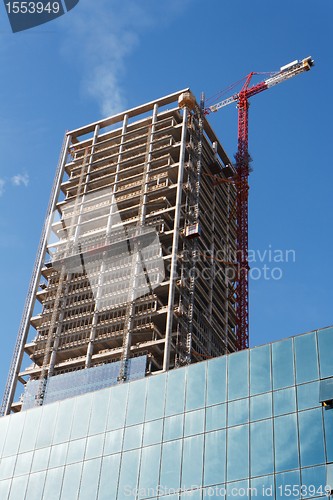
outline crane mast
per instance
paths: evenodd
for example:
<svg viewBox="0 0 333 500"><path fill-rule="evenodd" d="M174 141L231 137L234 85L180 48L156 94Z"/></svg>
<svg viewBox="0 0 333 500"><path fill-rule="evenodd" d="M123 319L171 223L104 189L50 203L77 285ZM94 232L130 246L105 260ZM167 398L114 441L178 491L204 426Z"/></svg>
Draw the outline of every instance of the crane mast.
<svg viewBox="0 0 333 500"><path fill-rule="evenodd" d="M241 91L206 109L206 113L215 112L224 107L232 103L237 102L238 112L238 147L236 155L236 173L233 180L236 186L237 245L236 260L237 267L235 288L236 310L236 341L238 350L249 348L249 304L248 281L249 268L248 259L248 194L249 188L248 179L250 170L249 165L250 159L248 149L248 120L249 98L257 94L304 72L310 70L314 63L312 57L308 57L300 61L296 60L280 68L279 72L275 73L265 80L250 87L250 83L253 76L258 73L252 72L247 76Z"/></svg>

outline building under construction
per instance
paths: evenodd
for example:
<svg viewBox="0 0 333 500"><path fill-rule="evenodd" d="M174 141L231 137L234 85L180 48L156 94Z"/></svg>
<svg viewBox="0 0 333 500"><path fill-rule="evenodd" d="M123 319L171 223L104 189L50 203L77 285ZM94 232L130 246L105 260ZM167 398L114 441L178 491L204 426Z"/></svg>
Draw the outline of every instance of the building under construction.
<svg viewBox="0 0 333 500"><path fill-rule="evenodd" d="M236 184L227 180L234 175L234 168L206 119L202 103L197 103L189 90L185 89L173 94L67 133L58 167L9 375L1 411L5 414L73 395L214 357L236 350L235 324L236 318L233 263L236 257ZM23 390L17 390L17 381L25 385ZM218 172L220 180L216 186L213 179Z"/></svg>

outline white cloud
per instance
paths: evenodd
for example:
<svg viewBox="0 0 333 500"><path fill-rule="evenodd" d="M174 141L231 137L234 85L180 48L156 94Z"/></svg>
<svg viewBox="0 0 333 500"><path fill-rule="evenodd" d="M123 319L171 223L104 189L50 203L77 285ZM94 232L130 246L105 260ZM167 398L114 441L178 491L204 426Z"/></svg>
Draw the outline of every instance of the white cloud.
<svg viewBox="0 0 333 500"><path fill-rule="evenodd" d="M18 174L14 176L11 179L13 185L16 186L25 185L23 186L27 187L29 183L29 176L26 174Z"/></svg>
<svg viewBox="0 0 333 500"><path fill-rule="evenodd" d="M0 179L0 197L2 196L4 192L5 180L1 178Z"/></svg>

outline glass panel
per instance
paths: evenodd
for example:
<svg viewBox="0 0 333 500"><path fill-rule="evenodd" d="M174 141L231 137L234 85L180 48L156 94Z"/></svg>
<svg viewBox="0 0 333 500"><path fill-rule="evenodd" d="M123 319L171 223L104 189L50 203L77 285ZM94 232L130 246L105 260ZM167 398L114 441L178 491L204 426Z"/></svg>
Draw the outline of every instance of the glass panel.
<svg viewBox="0 0 333 500"><path fill-rule="evenodd" d="M271 372L271 359L270 348L269 344L264 346L255 348L250 350L250 394L254 395L270 391L272 389Z"/></svg>
<svg viewBox="0 0 333 500"><path fill-rule="evenodd" d="M187 367L187 374L186 403L185 405L186 411L197 409L205 406L205 399L206 377L206 370L207 362L200 362Z"/></svg>
<svg viewBox="0 0 333 500"><path fill-rule="evenodd" d="M274 480L274 476L270 475L270 476L261 477L253 479L251 479L251 498L268 499L275 499Z"/></svg>
<svg viewBox="0 0 333 500"><path fill-rule="evenodd" d="M15 471L14 475L16 476L20 475L29 474L33 456L33 451L25 453L23 453L18 455L15 467Z"/></svg>
<svg viewBox="0 0 333 500"><path fill-rule="evenodd" d="M250 398L250 420L252 421L264 419L272 417L272 393L267 393Z"/></svg>
<svg viewBox="0 0 333 500"><path fill-rule="evenodd" d="M247 398L245 399L239 400L228 403L228 427L246 423L249 421L249 399Z"/></svg>
<svg viewBox="0 0 333 500"><path fill-rule="evenodd" d="M231 481L244 478L249 477L249 425L244 425L228 429L227 442L227 480Z"/></svg>
<svg viewBox="0 0 333 500"><path fill-rule="evenodd" d="M145 420L152 420L163 417L164 413L165 398L165 394L166 374L162 374L150 377L147 382L147 398L146 413Z"/></svg>
<svg viewBox="0 0 333 500"><path fill-rule="evenodd" d="M204 409L195 411L185 413L184 437L196 434L199 434L204 432L205 417L205 413Z"/></svg>
<svg viewBox="0 0 333 500"><path fill-rule="evenodd" d="M250 439L251 445L250 449L251 457L250 456L251 463L250 468L251 472L251 476L256 476L265 475L274 472L273 451L273 427L272 420L270 419L250 424Z"/></svg>
<svg viewBox="0 0 333 500"><path fill-rule="evenodd" d="M206 431L208 432L214 430L218 430L218 429L226 427L226 404L218 405L206 408Z"/></svg>
<svg viewBox="0 0 333 500"><path fill-rule="evenodd" d="M12 482L10 491L9 500L17 500L25 497L28 479L28 475L24 476L21 476L13 479Z"/></svg>
<svg viewBox="0 0 333 500"><path fill-rule="evenodd" d="M29 480L26 495L26 500L42 500L43 494L44 484L46 475L46 471L45 471L29 475ZM0 493L0 498L4 498L1 495Z"/></svg>
<svg viewBox="0 0 333 500"><path fill-rule="evenodd" d="M248 364L249 354L248 350L244 350L230 355L228 358L228 399L230 400L243 398L249 396L249 381Z"/></svg>
<svg viewBox="0 0 333 500"><path fill-rule="evenodd" d="M51 445L56 421L59 403L42 406L42 414L36 442L36 448L40 448ZM65 425L65 423L62 424Z"/></svg>
<svg viewBox="0 0 333 500"><path fill-rule="evenodd" d="M275 418L274 423L275 451L275 463L276 471L279 472L299 467L298 452L298 442L296 418L296 413Z"/></svg>
<svg viewBox="0 0 333 500"><path fill-rule="evenodd" d="M164 424L164 428L163 441L174 440L172 439L177 439L183 436L183 428L184 416L182 413L181 415L177 415L167 418L165 418Z"/></svg>
<svg viewBox="0 0 333 500"><path fill-rule="evenodd" d="M75 399L70 399L59 402L58 411L53 440L53 444L59 444L63 442L68 441L69 439L75 404L74 403Z"/></svg>
<svg viewBox="0 0 333 500"><path fill-rule="evenodd" d="M71 439L76 439L86 437L88 432L92 401L92 392L84 395L77 397L75 407L72 428L71 435Z"/></svg>
<svg viewBox="0 0 333 500"><path fill-rule="evenodd" d="M3 447L6 437L8 427L10 419L10 417L2 417L4 418L0 418L0 457L1 459L3 448Z"/></svg>
<svg viewBox="0 0 333 500"><path fill-rule="evenodd" d="M26 412L20 412L22 413L15 414L10 416L6 439L3 450L3 456L5 457L11 455L17 454L19 447L22 432L26 415Z"/></svg>
<svg viewBox="0 0 333 500"><path fill-rule="evenodd" d="M175 369L168 372L167 385L166 408L165 415L167 416L184 412L185 388L185 369L179 368L180 369Z"/></svg>
<svg viewBox="0 0 333 500"><path fill-rule="evenodd" d="M299 430L300 450L301 466L303 467L325 463L324 443L322 413L321 407L316 409L308 410L299 413Z"/></svg>
<svg viewBox="0 0 333 500"><path fill-rule="evenodd" d="M193 490L189 490L180 495L180 500L202 500L202 490L200 489L197 489ZM166 497L166 499L168 498L170 497Z"/></svg>
<svg viewBox="0 0 333 500"><path fill-rule="evenodd" d="M326 461L329 462L333 462L333 428L332 421L333 413L331 409L329 407L328 409L324 408L323 411L324 418L325 436L326 452L327 456Z"/></svg>
<svg viewBox="0 0 333 500"><path fill-rule="evenodd" d="M125 422L125 418L127 402L128 390L129 384L120 384L120 385L113 387L111 391L109 412L107 426L107 430L112 430L123 427Z"/></svg>
<svg viewBox="0 0 333 500"><path fill-rule="evenodd" d="M294 360L292 339L289 339L278 342L272 344L272 357L273 379L273 389L279 389L294 385L295 381L294 368Z"/></svg>
<svg viewBox="0 0 333 500"><path fill-rule="evenodd" d="M123 434L123 429L117 429L106 434L105 438L104 455L106 455L120 452L122 448Z"/></svg>
<svg viewBox="0 0 333 500"><path fill-rule="evenodd" d="M227 370L226 372L227 364L227 356L223 356L210 360L207 364L207 405L213 405L225 402L226 400L226 392Z"/></svg>
<svg viewBox="0 0 333 500"><path fill-rule="evenodd" d="M35 449L31 470L31 472L38 472L47 469L48 465L49 458L50 452L50 448L44 448L36 450Z"/></svg>
<svg viewBox="0 0 333 500"><path fill-rule="evenodd" d="M135 493L137 489L139 467L140 453L140 449L131 451L122 454L122 459L121 463L119 483L118 496L118 500L125 500L129 498L135 498Z"/></svg>
<svg viewBox="0 0 333 500"><path fill-rule="evenodd" d="M118 455L111 455L103 458L102 463L101 475L98 492L98 499L100 500L115 499L117 495L117 490L119 473L120 461L120 454Z"/></svg>
<svg viewBox="0 0 333 500"><path fill-rule="evenodd" d="M19 449L20 453L33 450L35 446L40 420L42 413L41 408L36 408L30 410L26 412L25 422Z"/></svg>
<svg viewBox="0 0 333 500"><path fill-rule="evenodd" d="M326 496L325 492L326 480L326 466L320 466L318 467L312 467L301 470L302 486L302 497L306 497L308 498L322 496Z"/></svg>
<svg viewBox="0 0 333 500"><path fill-rule="evenodd" d="M276 499L289 499L291 498L298 499L299 497L298 493L300 488L300 471L295 471L291 472L287 472L275 475L276 481Z"/></svg>
<svg viewBox="0 0 333 500"><path fill-rule="evenodd" d="M321 406L319 402L319 381L309 383L297 386L297 398L298 410L302 410L312 408L317 406Z"/></svg>
<svg viewBox="0 0 333 500"><path fill-rule="evenodd" d="M175 488L179 488L180 484L181 459L182 447L182 441L180 440L168 442L163 444L162 449L162 456L161 469L160 484L162 488L167 489Z"/></svg>
<svg viewBox="0 0 333 500"><path fill-rule="evenodd" d="M11 483L11 479L7 479L9 480L1 481L0 482L0 498L6 500L8 497L9 492Z"/></svg>
<svg viewBox="0 0 333 500"><path fill-rule="evenodd" d="M132 425L140 423L144 421L145 405L146 384L146 380L144 379L142 380L136 381L129 384L129 392L127 413L126 420L126 425Z"/></svg>
<svg viewBox="0 0 333 500"><path fill-rule="evenodd" d="M321 378L324 378L333 376L333 365L332 361L333 343L333 328L326 328L328 329L320 330L317 332L319 352L319 357Z"/></svg>
<svg viewBox="0 0 333 500"><path fill-rule="evenodd" d="M146 446L159 443L162 441L163 421L163 419L159 419L161 420L156 420L148 422L144 425L144 431L143 446Z"/></svg>
<svg viewBox="0 0 333 500"><path fill-rule="evenodd" d="M80 461L82 461L85 453L86 441L86 439L82 439L78 440L72 441L69 442L67 458L66 462L68 463L72 463Z"/></svg>
<svg viewBox="0 0 333 500"><path fill-rule="evenodd" d="M103 434L99 434L89 437L88 436L87 443L85 453L85 460L87 460L99 457L103 454L103 450L105 435Z"/></svg>
<svg viewBox="0 0 333 500"><path fill-rule="evenodd" d="M49 465L49 468L53 467L57 467L65 465L68 447L68 443L63 443L52 447L51 450Z"/></svg>
<svg viewBox="0 0 333 500"><path fill-rule="evenodd" d="M208 433L205 436L205 444L204 467L204 485L223 483L225 480L226 454L226 430L220 430L220 431Z"/></svg>
<svg viewBox="0 0 333 500"><path fill-rule="evenodd" d="M65 467L65 470L61 495L61 500L69 500L67 499L76 500L78 496L78 494L82 469L82 463L75 463L77 464L72 464Z"/></svg>
<svg viewBox="0 0 333 500"><path fill-rule="evenodd" d="M183 488L189 488L202 485L203 463L203 435L199 435L184 439L183 446L182 474L181 484ZM195 456L195 460L193 459Z"/></svg>
<svg viewBox="0 0 333 500"><path fill-rule="evenodd" d="M248 500L249 498L249 481L247 480L243 480L245 481L241 481L232 483L226 485L227 494L226 498L229 500L242 499Z"/></svg>
<svg viewBox="0 0 333 500"><path fill-rule="evenodd" d="M224 485L218 485L216 486L212 486L203 489L203 499L206 500L207 498L217 500L224 500L226 495L226 486Z"/></svg>
<svg viewBox="0 0 333 500"><path fill-rule="evenodd" d="M125 451L132 449L141 447L142 439L143 427L142 423L141 425L138 425L130 427L125 428L124 438L123 449Z"/></svg>
<svg viewBox="0 0 333 500"><path fill-rule="evenodd" d="M64 467L59 467L61 468L49 469L47 472L44 491L43 498L49 500L59 500L62 486L62 482L64 470Z"/></svg>
<svg viewBox="0 0 333 500"><path fill-rule="evenodd" d="M104 432L106 428L110 396L110 389L105 389L93 393L92 409L89 427L89 435L100 433Z"/></svg>
<svg viewBox="0 0 333 500"><path fill-rule="evenodd" d="M150 446L142 450L140 473L139 488L139 498L143 498L150 497L158 494L159 474L161 451L161 445L157 445L155 446Z"/></svg>
<svg viewBox="0 0 333 500"><path fill-rule="evenodd" d="M295 386L290 388L284 389L277 391L273 392L273 396L274 416L283 415L281 414L291 413L296 411L296 395Z"/></svg>
<svg viewBox="0 0 333 500"><path fill-rule="evenodd" d="M80 486L79 500L96 500L97 495L99 480L101 465L101 458L97 458L97 459L85 461L83 465L82 478Z"/></svg>
<svg viewBox="0 0 333 500"><path fill-rule="evenodd" d="M318 371L318 358L316 340L315 332L299 336L294 339L295 343L296 363L296 380L297 384L299 384L315 380L319 378Z"/></svg>
<svg viewBox="0 0 333 500"><path fill-rule="evenodd" d="M14 469L16 460L16 456L14 455L9 457L5 458L2 459L0 465L0 480L10 478L13 476Z"/></svg>

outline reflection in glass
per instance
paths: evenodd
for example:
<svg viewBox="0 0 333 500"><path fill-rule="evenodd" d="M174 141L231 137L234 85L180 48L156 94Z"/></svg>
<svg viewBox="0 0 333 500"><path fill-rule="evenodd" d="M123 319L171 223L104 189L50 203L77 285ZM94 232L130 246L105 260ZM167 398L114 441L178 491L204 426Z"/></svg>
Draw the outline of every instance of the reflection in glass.
<svg viewBox="0 0 333 500"><path fill-rule="evenodd" d="M251 476L259 476L269 474L274 472L273 451L273 428L272 419L257 422L250 425L250 438L251 446L250 450L251 454L251 463L250 468L251 472Z"/></svg>
<svg viewBox="0 0 333 500"><path fill-rule="evenodd" d="M186 413L185 412L185 416L184 437L188 436L201 433L204 432L205 414L205 413L204 409L201 410L193 411Z"/></svg>
<svg viewBox="0 0 333 500"><path fill-rule="evenodd" d="M10 419L8 418L0 418L0 457L1 459L4 444L5 442L7 430L9 423ZM29 451L27 450L22 450L25 451Z"/></svg>
<svg viewBox="0 0 333 500"><path fill-rule="evenodd" d="M190 488L194 486L199 486L202 484L203 462L203 435L199 435L188 438L185 438L183 444L182 474L182 478L181 482L182 488Z"/></svg>
<svg viewBox="0 0 333 500"><path fill-rule="evenodd" d="M249 382L248 365L249 351L245 350L235 353L231 354L228 358L228 399L230 400L243 398L248 396L249 390Z"/></svg>
<svg viewBox="0 0 333 500"><path fill-rule="evenodd" d="M151 496L156 495L159 482L159 471L160 465L161 447L160 443L159 445L147 447L142 449L140 472L139 487L139 492L141 489L142 495L138 498L144 498L148 495L143 494L149 490Z"/></svg>
<svg viewBox="0 0 333 500"><path fill-rule="evenodd" d="M168 489L175 488L179 488L180 484L181 459L182 449L182 440L178 440L176 441L171 441L163 444L162 449L161 473L160 478L160 484L162 488Z"/></svg>
<svg viewBox="0 0 333 500"><path fill-rule="evenodd" d="M71 430L71 426L74 412L74 408L73 399L69 399L62 401L59 405L58 410L53 439L53 444L58 444L69 440Z"/></svg>
<svg viewBox="0 0 333 500"><path fill-rule="evenodd" d="M255 348L250 350L250 394L254 395L266 392L272 390L271 375L271 359L270 348L269 344L264 346Z"/></svg>
<svg viewBox="0 0 333 500"><path fill-rule="evenodd" d="M7 499L10 488L11 483L11 479L7 479L9 480L1 481L0 484L0 498L2 498Z"/></svg>
<svg viewBox="0 0 333 500"><path fill-rule="evenodd" d="M256 396L250 398L250 421L254 421L269 418L272 416L272 392L267 393Z"/></svg>
<svg viewBox="0 0 333 500"><path fill-rule="evenodd" d="M128 390L129 384L120 384L112 388L110 396L110 402L108 419L107 426L107 430L114 430L124 426L126 410Z"/></svg>
<svg viewBox="0 0 333 500"><path fill-rule="evenodd" d="M317 467L312 467L301 469L301 483L303 487L304 491L304 495L308 498L320 496L326 497L325 493L326 479L326 466L319 466Z"/></svg>
<svg viewBox="0 0 333 500"><path fill-rule="evenodd" d="M206 408L206 430L207 432L220 429L226 427L226 404L222 404L209 407Z"/></svg>
<svg viewBox="0 0 333 500"><path fill-rule="evenodd" d="M328 329L321 330L317 332L318 339L319 355L320 368L321 378L324 378L333 376L333 365L332 361L333 343L333 328L326 328Z"/></svg>
<svg viewBox="0 0 333 500"><path fill-rule="evenodd" d="M305 411L299 413L299 428L300 450L301 466L303 467L325 463L325 461L323 427L322 418L322 412L321 408L317 408Z"/></svg>
<svg viewBox="0 0 333 500"><path fill-rule="evenodd" d="M137 489L139 467L140 451L139 449L123 453L121 461L119 482L118 493L118 500L124 500L131 497L127 492Z"/></svg>
<svg viewBox="0 0 333 500"><path fill-rule="evenodd" d="M97 458L97 459L85 461L83 465L82 476L80 485L79 500L95 500L98 488L99 478L101 466L101 458Z"/></svg>
<svg viewBox="0 0 333 500"><path fill-rule="evenodd" d="M297 398L298 410L310 409L317 406L321 406L319 402L319 381L313 382L297 386Z"/></svg>
<svg viewBox="0 0 333 500"><path fill-rule="evenodd" d="M65 467L62 490L60 499L63 500L73 499L73 500L77 498L79 489L82 469L83 463L75 463Z"/></svg>
<svg viewBox="0 0 333 500"><path fill-rule="evenodd" d="M281 414L291 413L296 411L296 394L295 387L291 387L273 392L273 396L274 416L283 415Z"/></svg>
<svg viewBox="0 0 333 500"><path fill-rule="evenodd" d="M123 434L124 430L122 429L118 429L105 434L105 441L104 450L103 454L106 455L120 452L122 448Z"/></svg>
<svg viewBox="0 0 333 500"><path fill-rule="evenodd" d="M72 463L80 461L82 461L85 453L86 441L86 439L78 439L80 440L71 441L69 442L67 458L67 463Z"/></svg>
<svg viewBox="0 0 333 500"><path fill-rule="evenodd" d="M184 416L185 415L181 414L180 415L176 415L171 417L165 418L164 425L163 441L167 441L177 439L182 437L183 435L183 428Z"/></svg>
<svg viewBox="0 0 333 500"><path fill-rule="evenodd" d="M145 405L146 383L146 379L141 379L143 380L136 381L129 384L129 391L127 412L126 419L126 425L132 425L141 423L144 421Z"/></svg>
<svg viewBox="0 0 333 500"><path fill-rule="evenodd" d="M14 469L16 460L16 456L12 454L12 456L5 458L4 457L1 461L0 470L0 480L9 478L13 476Z"/></svg>
<svg viewBox="0 0 333 500"><path fill-rule="evenodd" d="M119 473L120 461L120 454L116 455L111 455L107 456L102 459L102 464L100 481L98 491L98 500L115 499L117 495L117 490Z"/></svg>
<svg viewBox="0 0 333 500"><path fill-rule="evenodd" d="M252 498L267 499L275 499L274 476L272 475L268 476L251 479L251 490Z"/></svg>
<svg viewBox="0 0 333 500"><path fill-rule="evenodd" d="M295 337L296 369L296 383L299 384L312 381L318 379L318 359L316 339L315 332Z"/></svg>
<svg viewBox="0 0 333 500"><path fill-rule="evenodd" d="M142 425L138 425L125 428L124 436L123 449L125 451L136 448L138 448L141 446L143 429L143 425L141 424Z"/></svg>
<svg viewBox="0 0 333 500"><path fill-rule="evenodd" d="M28 451L33 450L35 446L39 424L42 413L40 408L35 408L26 412L26 416L21 440L19 448L20 453ZM1 425L0 427L0 441L1 439ZM0 421L5 419L0 419ZM0 447L1 449L1 442Z"/></svg>
<svg viewBox="0 0 333 500"><path fill-rule="evenodd" d="M232 481L249 477L249 425L243 425L241 426L235 427L228 429L227 442L227 481Z"/></svg>
<svg viewBox="0 0 333 500"><path fill-rule="evenodd" d="M46 475L45 486L43 494L43 498L50 500L59 500L62 486L62 482L64 470L64 467L58 467L60 468L49 469Z"/></svg>
<svg viewBox="0 0 333 500"><path fill-rule="evenodd" d="M11 415L9 419L9 425L7 431L6 439L3 450L3 455L4 457L18 453L19 445L26 415L26 412L19 412L21 413Z"/></svg>
<svg viewBox="0 0 333 500"><path fill-rule="evenodd" d="M66 461L67 451L68 447L68 443L61 443L63 444L56 445L51 448L51 451L49 465L50 468L55 467L57 467L65 465Z"/></svg>
<svg viewBox="0 0 333 500"><path fill-rule="evenodd" d="M48 464L50 452L50 448L41 448L43 449L39 449L35 450L31 469L31 472L37 472L48 469Z"/></svg>
<svg viewBox="0 0 333 500"><path fill-rule="evenodd" d="M175 369L168 372L167 383L166 407L165 414L167 416L173 415L184 411L185 395L185 373L186 373L184 369Z"/></svg>
<svg viewBox="0 0 333 500"><path fill-rule="evenodd" d="M227 484L226 486L226 490L227 494L226 496L227 500L233 500L238 499L236 500L242 499L249 500L249 481L247 480L243 480L245 481L240 481Z"/></svg>
<svg viewBox="0 0 333 500"><path fill-rule="evenodd" d="M18 455L15 467L15 471L14 475L16 476L30 473L30 469L32 461L33 456L33 452L31 451L32 452L23 453Z"/></svg>
<svg viewBox="0 0 333 500"><path fill-rule="evenodd" d="M75 407L72 428L71 435L71 439L75 439L85 437L87 436L92 402L92 392L84 395L77 397Z"/></svg>
<svg viewBox="0 0 333 500"><path fill-rule="evenodd" d="M103 452L104 438L104 434L100 434L89 437L88 436L87 443L85 453L85 460L87 460L101 456Z"/></svg>
<svg viewBox="0 0 333 500"><path fill-rule="evenodd" d="M276 474L275 478L276 482L276 498L281 499L300 498L296 495L293 495L293 491L296 494L299 490L301 482L300 481L300 473L298 470L296 471L287 472L279 474Z"/></svg>
<svg viewBox="0 0 333 500"><path fill-rule="evenodd" d="M200 489L194 489L196 490L187 491L180 496L180 500L201 500L202 498L202 490ZM170 497L166 497L166 500L169 498ZM212 498L211 496L210 498Z"/></svg>
<svg viewBox="0 0 333 500"><path fill-rule="evenodd" d="M325 435L325 439L326 449L327 459L326 457L327 462L333 462L333 410L329 408L328 409L324 408L323 411L324 419Z"/></svg>
<svg viewBox="0 0 333 500"><path fill-rule="evenodd" d="M42 500L45 479L46 475L46 471L45 471L37 473L33 474L32 473L29 477L28 485L27 487L26 498L27 500L31 499L36 500ZM1 488L0 490L0 498L5 498L7 497L1 495Z"/></svg>
<svg viewBox="0 0 333 500"><path fill-rule="evenodd" d="M147 384L147 397L146 414L145 419L146 421L161 418L164 414L165 394L166 374L160 374L158 377L152 376L148 379Z"/></svg>
<svg viewBox="0 0 333 500"><path fill-rule="evenodd" d="M146 422L144 426L144 431L143 446L146 446L156 444L161 442L162 440L163 423L163 419L158 419L160 420L149 421L151 422Z"/></svg>
<svg viewBox="0 0 333 500"><path fill-rule="evenodd" d="M205 444L204 467L204 485L212 485L222 483L225 481L226 453L226 431L224 430L213 432L205 434Z"/></svg>
<svg viewBox="0 0 333 500"><path fill-rule="evenodd" d="M273 379L273 389L279 389L294 385L295 380L294 369L294 360L292 339L283 340L283 341L272 343L272 357Z"/></svg>
<svg viewBox="0 0 333 500"><path fill-rule="evenodd" d="M299 467L298 450L298 440L296 418L296 414L291 414L279 417L276 417L274 421L275 451L275 465L277 473Z"/></svg>
<svg viewBox="0 0 333 500"><path fill-rule="evenodd" d="M226 369L227 365L227 356L224 356L210 360L206 367L208 368L207 375L207 405L213 405L225 402L226 400L226 389L227 373Z"/></svg>
<svg viewBox="0 0 333 500"><path fill-rule="evenodd" d="M25 496L27 485L28 480L28 476L27 475L25 476L21 476L13 479L12 481L9 498L8 500L17 500L20 498L24 498Z"/></svg>
<svg viewBox="0 0 333 500"><path fill-rule="evenodd" d="M186 406L185 404L186 411L195 410L193 409L201 408L205 406L205 398L206 376L206 370L207 362L202 362L200 363L196 363L187 367L187 376L186 399Z"/></svg>
<svg viewBox="0 0 333 500"><path fill-rule="evenodd" d="M110 389L104 389L94 392L93 395L92 408L89 427L89 435L91 435L104 432L106 428L106 424L107 420L109 404L110 394Z"/></svg>
<svg viewBox="0 0 333 500"><path fill-rule="evenodd" d="M249 422L249 398L233 401L228 403L228 427L243 424Z"/></svg>

